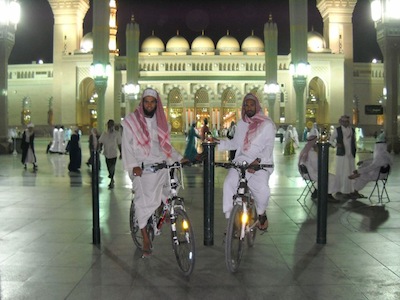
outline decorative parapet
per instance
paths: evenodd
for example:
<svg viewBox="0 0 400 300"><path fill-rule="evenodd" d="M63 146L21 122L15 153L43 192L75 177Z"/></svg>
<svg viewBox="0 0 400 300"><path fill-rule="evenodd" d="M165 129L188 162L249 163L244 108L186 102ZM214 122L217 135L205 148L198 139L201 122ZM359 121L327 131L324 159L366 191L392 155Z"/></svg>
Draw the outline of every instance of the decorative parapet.
<svg viewBox="0 0 400 300"><path fill-rule="evenodd" d="M383 63L354 63L353 68L353 74L354 78L383 79L384 77L384 67Z"/></svg>
<svg viewBox="0 0 400 300"><path fill-rule="evenodd" d="M22 64L20 65L9 65L8 70L8 80L26 79L30 79L34 80L41 79L53 79L53 64Z"/></svg>

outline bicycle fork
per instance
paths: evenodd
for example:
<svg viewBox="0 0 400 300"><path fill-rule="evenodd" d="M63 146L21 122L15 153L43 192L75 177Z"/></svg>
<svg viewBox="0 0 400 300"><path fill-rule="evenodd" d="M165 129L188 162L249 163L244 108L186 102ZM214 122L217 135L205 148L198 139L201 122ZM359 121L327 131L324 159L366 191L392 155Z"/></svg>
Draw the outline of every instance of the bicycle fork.
<svg viewBox="0 0 400 300"><path fill-rule="evenodd" d="M249 221L248 207L246 203L246 198L249 199L249 197L247 197L248 189L247 185L247 181L243 175L240 179L238 190L238 194L240 198L240 205L242 205L241 225L240 238L240 239L244 239L244 238L246 234L246 227Z"/></svg>
<svg viewBox="0 0 400 300"><path fill-rule="evenodd" d="M176 220L176 216L174 208L174 206L171 207L170 218L173 244L178 245L179 245L180 242L177 235L176 225L177 227ZM178 224L178 226L182 226L184 230L185 234L185 241L188 243L190 243L189 232L188 230L189 226L188 222L186 219L182 219L182 224Z"/></svg>
<svg viewBox="0 0 400 300"><path fill-rule="evenodd" d="M242 203L242 209L243 209L241 217L241 226L240 239L244 239L244 238L246 234L246 227L248 223L249 219L248 211L247 206L245 203Z"/></svg>

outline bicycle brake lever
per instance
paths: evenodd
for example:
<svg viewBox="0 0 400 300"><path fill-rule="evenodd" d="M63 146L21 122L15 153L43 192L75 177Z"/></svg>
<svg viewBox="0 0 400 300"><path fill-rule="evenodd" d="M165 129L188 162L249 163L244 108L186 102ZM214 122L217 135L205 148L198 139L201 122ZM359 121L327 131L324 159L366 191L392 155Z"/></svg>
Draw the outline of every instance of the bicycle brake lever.
<svg viewBox="0 0 400 300"><path fill-rule="evenodd" d="M247 168L252 169L255 171L257 171L261 169L262 168L258 165L251 165Z"/></svg>

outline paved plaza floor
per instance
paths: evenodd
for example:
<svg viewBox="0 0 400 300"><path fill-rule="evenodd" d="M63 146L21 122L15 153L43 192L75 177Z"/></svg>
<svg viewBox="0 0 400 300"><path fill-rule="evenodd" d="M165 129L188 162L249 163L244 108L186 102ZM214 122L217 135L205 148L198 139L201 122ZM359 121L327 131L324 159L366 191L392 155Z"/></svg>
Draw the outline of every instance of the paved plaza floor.
<svg viewBox="0 0 400 300"><path fill-rule="evenodd" d="M268 210L270 226L266 234L258 234L253 248L246 248L239 271L232 275L225 267L223 237L226 222L222 213L222 187L226 169L215 168L214 237L211 246L204 246L203 169L202 165L185 168L185 189L179 193L185 198L188 213L192 219L196 237L196 263L194 271L189 278L183 277L178 269L169 238L168 227L163 228L163 234L155 238L153 255L148 259L141 258L132 241L129 230L129 209L132 196L129 179L122 169L122 162L118 161L115 189L107 188L109 182L103 156L99 189L101 244L97 246L92 244L92 203L91 170L84 164L89 157L87 135L82 138L83 158L81 173L69 173L67 167L69 159L68 155L46 154L47 138L36 139L36 149L39 169L34 173L31 166L25 171L20 161L21 155L1 155L0 161L0 299L181 299L364 299L377 300L400 299L400 185L399 156L394 156L394 164L387 185L391 201L384 206L379 206L367 199L349 200L328 204L327 243L321 244L316 243L317 223L317 206L310 198L296 201L305 185L297 170L297 154L289 157L282 154L282 144L276 142L274 155L276 167L270 181L272 193ZM357 153L357 161L371 156L372 141L365 141L365 150ZM184 136L172 136L173 143L182 153L185 146ZM216 161L226 160L226 153L216 153ZM361 193L369 195L373 187L371 182ZM330 167L334 166L335 156L330 150Z"/></svg>

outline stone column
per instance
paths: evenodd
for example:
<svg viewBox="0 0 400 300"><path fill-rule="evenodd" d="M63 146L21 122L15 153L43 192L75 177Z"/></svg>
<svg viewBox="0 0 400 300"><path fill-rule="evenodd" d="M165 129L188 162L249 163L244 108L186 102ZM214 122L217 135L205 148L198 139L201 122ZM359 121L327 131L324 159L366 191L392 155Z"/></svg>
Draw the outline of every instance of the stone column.
<svg viewBox="0 0 400 300"><path fill-rule="evenodd" d="M94 67L95 71L93 75L94 77L95 85L98 96L97 103L97 128L99 132L103 132L106 123L105 116L105 93L107 86L108 77L107 73L107 69L110 68L109 57L109 21L110 13L109 0L97 0L93 2L93 63L92 67Z"/></svg>

